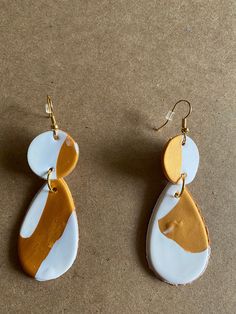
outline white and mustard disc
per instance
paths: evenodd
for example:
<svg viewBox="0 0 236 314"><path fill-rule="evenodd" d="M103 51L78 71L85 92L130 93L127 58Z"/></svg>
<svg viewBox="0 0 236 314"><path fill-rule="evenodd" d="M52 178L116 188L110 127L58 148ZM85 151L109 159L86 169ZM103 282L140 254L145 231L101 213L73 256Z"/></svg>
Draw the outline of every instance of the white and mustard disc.
<svg viewBox="0 0 236 314"><path fill-rule="evenodd" d="M49 131L42 133L35 138L31 143L29 147L27 156L29 165L33 172L39 176L45 179L47 178L48 169L53 168L54 170L51 175L50 179L55 179L64 177L68 175L75 167L78 160L79 154L79 149L78 145L72 138L72 137L65 132L58 129L57 134L58 139L55 139L53 135L53 131Z"/></svg>
<svg viewBox="0 0 236 314"><path fill-rule="evenodd" d="M193 181L196 175L198 169L199 163L199 152L196 144L191 138L187 136L185 144L183 144L183 135L179 135L169 140L165 148L163 156L163 166L165 175L170 182L176 184L180 180L181 174L185 173L187 175L184 183L188 184Z"/></svg>
<svg viewBox="0 0 236 314"><path fill-rule="evenodd" d="M52 186L57 192L50 192L46 183L38 193L31 204L21 227L18 243L18 251L21 264L25 272L29 275L40 281L44 281L54 279L62 275L72 266L77 254L79 237L78 228L78 224L73 200L71 194L67 185L63 179L59 179L51 182Z"/></svg>
<svg viewBox="0 0 236 314"><path fill-rule="evenodd" d="M207 266L210 253L208 231L201 214L200 210L194 201L186 188L180 198L173 197L180 189L179 185L168 184L162 193L155 206L148 228L146 248L147 259L150 267L158 277L171 284L177 285L190 283L202 275Z"/></svg>

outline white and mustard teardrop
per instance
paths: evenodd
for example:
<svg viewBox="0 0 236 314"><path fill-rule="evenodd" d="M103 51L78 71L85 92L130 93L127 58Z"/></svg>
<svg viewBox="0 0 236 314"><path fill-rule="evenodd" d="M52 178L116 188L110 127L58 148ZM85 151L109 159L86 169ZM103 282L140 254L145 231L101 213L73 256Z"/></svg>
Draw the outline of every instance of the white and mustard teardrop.
<svg viewBox="0 0 236 314"><path fill-rule="evenodd" d="M166 187L160 196L155 206L149 223L147 235L147 257L149 265L156 275L165 281L174 285L190 283L202 275L207 266L210 253L208 231L198 206L194 201L186 186L180 198L176 198L175 194L180 192L182 184L181 174L186 173L186 184L192 182L196 175L199 163L199 153L196 145L191 138L187 137L185 145L182 145L183 140L183 136L179 135L170 140L166 145L163 157L163 166L165 175L170 182Z"/></svg>
<svg viewBox="0 0 236 314"><path fill-rule="evenodd" d="M21 227L18 243L18 251L21 264L25 272L29 275L40 281L44 281L54 279L62 275L72 266L77 254L79 238L78 225L73 199L69 189L63 178L73 170L78 160L79 152L78 144L65 132L58 130L58 139L55 139L52 131L45 132L36 137L29 146L28 153L28 161L31 168L36 174L45 179L47 178L47 173L50 168L54 169L51 176L51 185L54 191L52 193L46 183L32 201L25 218Z"/></svg>

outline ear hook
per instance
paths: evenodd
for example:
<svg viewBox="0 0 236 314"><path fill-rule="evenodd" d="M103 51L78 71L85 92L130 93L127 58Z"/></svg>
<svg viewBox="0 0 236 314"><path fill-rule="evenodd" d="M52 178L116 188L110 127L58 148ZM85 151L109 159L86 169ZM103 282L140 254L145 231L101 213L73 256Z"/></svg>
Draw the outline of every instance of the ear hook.
<svg viewBox="0 0 236 314"><path fill-rule="evenodd" d="M186 142L186 133L190 132L189 131L189 129L187 127L187 119L190 115L192 111L192 107L189 101L184 99L180 99L182 100L177 101L173 107L171 111L170 110L166 116L166 121L162 126L158 128L154 128L155 131L158 131L164 127L168 122L172 120L173 114L174 116L176 106L180 103L183 102L187 103L189 107L189 110L187 114L183 119L182 117L182 126L181 131L184 136L182 144L184 145Z"/></svg>
<svg viewBox="0 0 236 314"><path fill-rule="evenodd" d="M47 95L47 97L46 112L48 113L51 120L51 128L53 131L53 133L54 139L58 139L58 137L57 133L58 127L54 114L52 101L50 96Z"/></svg>

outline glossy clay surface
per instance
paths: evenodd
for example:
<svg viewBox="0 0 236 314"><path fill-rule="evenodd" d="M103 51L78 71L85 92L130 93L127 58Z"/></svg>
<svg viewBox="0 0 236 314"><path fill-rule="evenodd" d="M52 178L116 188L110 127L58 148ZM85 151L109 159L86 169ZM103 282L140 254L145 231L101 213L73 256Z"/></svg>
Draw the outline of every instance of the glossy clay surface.
<svg viewBox="0 0 236 314"><path fill-rule="evenodd" d="M55 179L64 177L71 173L75 167L78 160L79 154L79 149L78 145L72 138L72 137L65 132L58 129L58 139L54 139L52 131L48 131L41 134L36 137L31 143L29 147L27 156L29 165L32 171L39 176L45 179L47 178L47 173L49 168L55 168L51 175L51 179Z"/></svg>
<svg viewBox="0 0 236 314"><path fill-rule="evenodd" d="M186 187L180 199L173 196L180 191L182 182L178 184L169 183L163 191L155 206L149 223L147 235L147 257L150 268L160 277L165 281L174 285L190 283L199 277L204 271L207 265L210 253L208 232L201 214L200 210L192 198ZM163 166L167 177L170 181L174 181L180 177L181 173L187 172L186 184L192 181L196 175L199 163L199 154L195 143L188 137L185 145L182 145L182 136L178 136L169 141L165 149L163 160Z"/></svg>
<svg viewBox="0 0 236 314"><path fill-rule="evenodd" d="M19 255L22 266L26 273L38 280L42 281L47 280L54 279L60 276L70 268L76 257L78 246L78 225L73 200L68 187L63 179L53 181L52 186L57 189L56 193L49 192L47 184L40 190L32 202L27 213L21 228L20 233L18 247Z"/></svg>
<svg viewBox="0 0 236 314"><path fill-rule="evenodd" d="M74 168L78 160L79 152L78 144L65 132L58 130L58 139L54 139L52 131L45 132L37 136L30 145L28 151L28 161L31 168L37 175L45 179L47 178L47 173L50 168L54 169L50 176L51 184L55 192L50 191L47 184L38 192L31 204L26 215L21 228L18 245L19 256L24 271L29 275L40 281L54 279L60 276L70 268L76 258L78 246L78 224L76 216L75 208L71 193L63 177L69 174Z"/></svg>

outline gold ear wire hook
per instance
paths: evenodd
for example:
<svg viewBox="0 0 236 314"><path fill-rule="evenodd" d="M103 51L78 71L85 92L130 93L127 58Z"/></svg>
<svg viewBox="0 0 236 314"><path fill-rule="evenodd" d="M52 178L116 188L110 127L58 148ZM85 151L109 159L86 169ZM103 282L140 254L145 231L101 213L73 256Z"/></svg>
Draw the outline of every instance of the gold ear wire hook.
<svg viewBox="0 0 236 314"><path fill-rule="evenodd" d="M180 103L183 102L187 103L189 107L189 110L187 114L183 119L182 117L182 126L181 131L184 136L182 144L184 145L186 142L186 133L190 132L189 131L189 129L187 127L187 119L190 115L192 111L192 107L189 101L184 99L180 99L182 100L177 101L170 112L168 113L166 121L163 125L158 128L154 128L155 131L158 131L164 127L168 122L172 120L172 117L175 111L176 106Z"/></svg>
<svg viewBox="0 0 236 314"><path fill-rule="evenodd" d="M52 101L50 96L47 95L47 110L46 110L49 115L52 125L51 123L51 128L53 131L53 133L54 139L58 139L58 137L57 133L58 127L54 114Z"/></svg>

